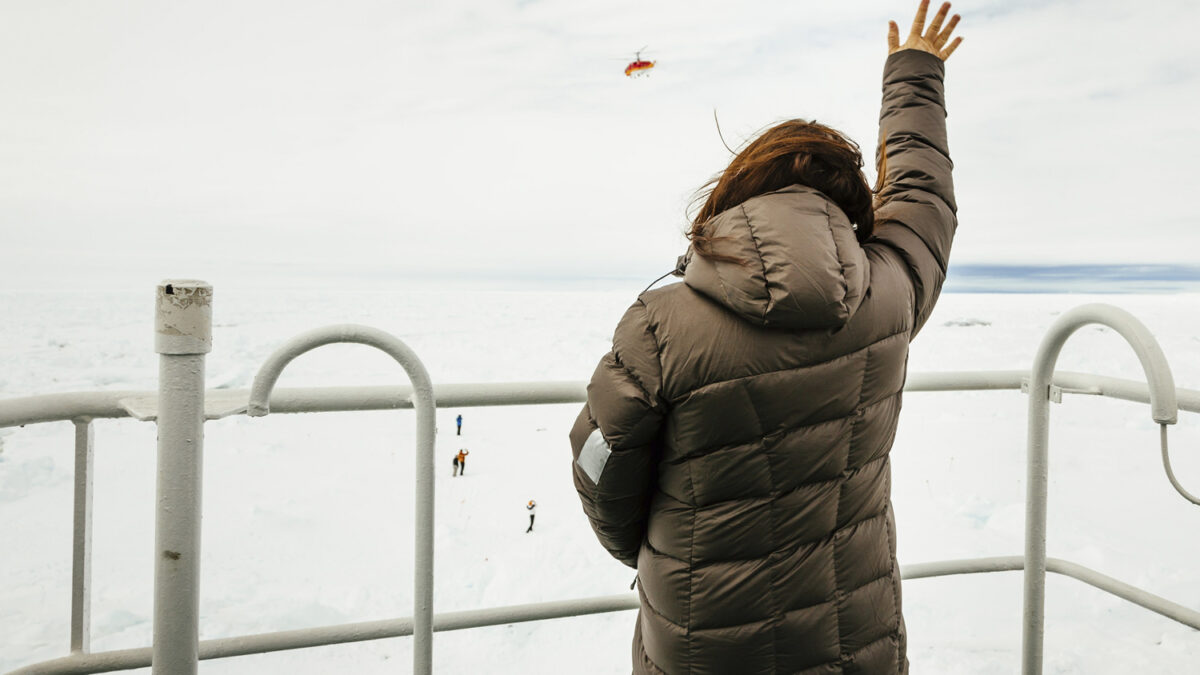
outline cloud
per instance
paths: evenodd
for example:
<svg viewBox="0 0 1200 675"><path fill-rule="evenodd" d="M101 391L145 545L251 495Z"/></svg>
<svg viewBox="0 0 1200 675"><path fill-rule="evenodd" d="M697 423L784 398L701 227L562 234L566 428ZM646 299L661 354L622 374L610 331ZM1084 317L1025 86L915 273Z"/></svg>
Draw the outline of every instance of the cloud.
<svg viewBox="0 0 1200 675"><path fill-rule="evenodd" d="M0 4L0 155L0 222L25 261L48 261L73 246L81 255L183 263L381 268L394 264L424 275L514 268L539 276L583 268L636 276L653 274L681 250L686 204L693 191L728 161L711 119L717 107L726 139L734 146L774 120L812 117L843 129L869 149L874 140L886 19L908 24L907 3L669 3L469 2L429 3L142 2ZM962 222L954 256L961 261L1186 261L1199 224L1190 203L1191 160L1200 150L1194 122L1200 112L1200 50L1189 38L1200 9L1180 0L1135 7L1121 2L963 2L955 3L967 41L948 65L949 122ZM620 70L642 44L659 63L649 78L627 79Z"/></svg>

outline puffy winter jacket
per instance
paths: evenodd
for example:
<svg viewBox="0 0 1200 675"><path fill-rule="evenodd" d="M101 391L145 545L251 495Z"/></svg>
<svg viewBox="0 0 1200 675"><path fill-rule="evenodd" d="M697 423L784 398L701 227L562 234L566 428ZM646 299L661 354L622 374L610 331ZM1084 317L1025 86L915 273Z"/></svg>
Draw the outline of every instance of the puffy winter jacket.
<svg viewBox="0 0 1200 675"><path fill-rule="evenodd" d="M879 135L886 140L887 178L873 238L860 246L845 215L832 201L813 189L797 185L751 199L715 217L716 250L752 262L743 266L692 256L682 282L644 293L626 313L589 385L587 401L571 433L575 485L600 543L618 560L637 569L641 605L634 636L635 673L835 673L876 675L908 672L891 496L889 455L900 409L909 342L929 317L944 280L956 219L945 127L942 61L922 51L901 51L887 58Z"/></svg>

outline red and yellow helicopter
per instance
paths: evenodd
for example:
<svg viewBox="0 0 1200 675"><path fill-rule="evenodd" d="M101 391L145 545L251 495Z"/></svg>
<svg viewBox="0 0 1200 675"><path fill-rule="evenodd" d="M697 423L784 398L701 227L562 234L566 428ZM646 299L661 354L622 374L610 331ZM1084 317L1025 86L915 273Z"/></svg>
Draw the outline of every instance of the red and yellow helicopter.
<svg viewBox="0 0 1200 675"><path fill-rule="evenodd" d="M657 62L644 60L641 57L641 52L647 48L645 47L635 52L635 59L627 65L624 72L627 77L633 77L648 74L650 70L654 68Z"/></svg>

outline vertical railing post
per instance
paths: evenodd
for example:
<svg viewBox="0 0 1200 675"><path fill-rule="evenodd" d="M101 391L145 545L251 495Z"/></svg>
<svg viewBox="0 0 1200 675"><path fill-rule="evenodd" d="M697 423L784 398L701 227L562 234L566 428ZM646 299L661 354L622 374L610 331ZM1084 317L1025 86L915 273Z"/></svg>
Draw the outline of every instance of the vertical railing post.
<svg viewBox="0 0 1200 675"><path fill-rule="evenodd" d="M90 417L73 420L75 428L74 497L72 565L71 620L70 649L72 653L86 653L90 651L91 546L92 524L93 450L94 432Z"/></svg>
<svg viewBox="0 0 1200 675"><path fill-rule="evenodd" d="M212 287L202 281L165 281L158 286L155 323L156 353L160 354L155 535L155 567L152 666L154 675L187 675L196 673L199 653L198 619L200 568L201 494L204 406L205 355L211 350Z"/></svg>
<svg viewBox="0 0 1200 675"><path fill-rule="evenodd" d="M434 519L436 407L431 380L420 361L411 353L400 361L409 374L413 385L413 400L417 415L417 435L415 509L416 526L415 539L414 636L414 652L413 669L414 675L424 675L433 673L432 656L433 614Z"/></svg>
<svg viewBox="0 0 1200 675"><path fill-rule="evenodd" d="M1025 510L1025 544L1023 582L1022 675L1041 675L1043 658L1048 482L1048 461L1049 391L1054 369L1054 362L1067 336L1055 335L1052 328L1031 370L1028 405L1026 503ZM1058 340L1056 344L1046 347L1051 335ZM1051 349L1051 355L1042 354Z"/></svg>

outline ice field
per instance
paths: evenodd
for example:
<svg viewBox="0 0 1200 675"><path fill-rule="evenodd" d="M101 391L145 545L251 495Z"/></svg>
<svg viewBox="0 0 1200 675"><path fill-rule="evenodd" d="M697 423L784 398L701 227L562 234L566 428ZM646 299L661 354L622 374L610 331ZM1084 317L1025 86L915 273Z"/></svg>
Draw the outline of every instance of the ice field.
<svg viewBox="0 0 1200 675"><path fill-rule="evenodd" d="M374 412L227 418L206 424L200 639L412 615L413 412ZM567 434L579 405L438 410L435 611L440 612L630 592L634 572L611 559L595 541L572 488ZM275 291L215 286L214 346L206 364L209 388L247 388L266 355L297 333L329 323L361 323L394 333L421 356L435 383L587 379L610 344L612 328L642 286L615 291ZM1071 394L1052 410L1048 555L1070 559L1193 608L1200 608L1200 511L1172 490L1160 464L1158 432L1146 405ZM900 563L1023 553L1026 398L1018 392L907 393L892 457ZM73 425L57 423L0 430L0 672L68 654ZM153 281L140 294L85 291L0 291L0 399L68 391L156 389L157 357L153 350ZM1086 302L1109 302L1130 311L1156 334L1180 387L1200 389L1200 294L1120 295L946 294L911 350L909 372L1029 368L1042 335L1059 313ZM129 419L95 422L92 651L149 646L152 618L155 426ZM1047 584L1046 673L1190 673L1200 671L1200 633L1071 579L1050 575ZM1022 589L1020 572L913 580L903 587L913 673L1006 674L1019 671ZM634 611L434 634L434 669L440 673L629 673ZM202 662L201 673L395 673L411 669L410 637ZM324 347L293 362L280 380L281 387L405 383L401 367L383 354L358 345ZM1143 379L1132 350L1111 330L1088 326L1067 342L1058 369ZM1200 415L1184 413L1170 434L1175 474L1191 492L1200 492ZM451 477L451 457L460 447L471 450L464 477ZM537 523L528 535L524 503L538 500ZM455 415L464 417L463 436L455 436Z"/></svg>

